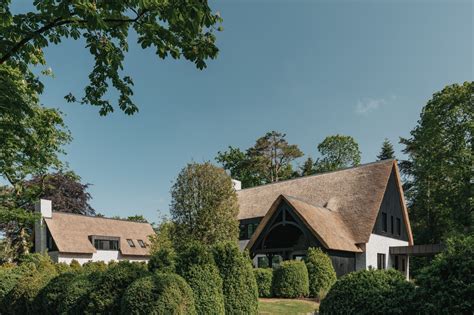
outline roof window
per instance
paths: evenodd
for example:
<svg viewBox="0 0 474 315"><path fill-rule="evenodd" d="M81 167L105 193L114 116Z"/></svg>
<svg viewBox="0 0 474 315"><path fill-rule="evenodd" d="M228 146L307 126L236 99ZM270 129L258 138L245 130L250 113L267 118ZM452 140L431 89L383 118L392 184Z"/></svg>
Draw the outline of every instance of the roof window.
<svg viewBox="0 0 474 315"><path fill-rule="evenodd" d="M127 241L130 247L136 247L132 239L127 239Z"/></svg>

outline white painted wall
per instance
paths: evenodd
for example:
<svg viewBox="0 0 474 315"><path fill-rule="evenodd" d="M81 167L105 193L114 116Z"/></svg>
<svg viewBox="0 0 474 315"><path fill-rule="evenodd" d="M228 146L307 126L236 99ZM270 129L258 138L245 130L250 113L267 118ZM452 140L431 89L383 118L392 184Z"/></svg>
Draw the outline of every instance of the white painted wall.
<svg viewBox="0 0 474 315"><path fill-rule="evenodd" d="M50 252L48 253L54 262L63 262L69 264L74 260L78 261L81 265L88 262L93 261L102 261L106 263L113 261L118 261L125 260L137 262L148 262L149 258L148 257L132 256L122 256L119 251L103 250L97 250L97 252L92 254L78 254L68 253Z"/></svg>
<svg viewBox="0 0 474 315"><path fill-rule="evenodd" d="M356 254L356 270L368 269L370 266L375 269L377 268L377 255L378 253L386 255L386 260L385 265L387 269L392 268L393 262L394 257L389 254L389 246L408 246L409 242L375 234L370 235L369 242L365 244L365 252ZM409 265L409 259L410 258L406 257L406 275L408 275Z"/></svg>
<svg viewBox="0 0 474 315"><path fill-rule="evenodd" d="M35 252L40 253L44 253L47 247L46 230L46 224L42 218L52 218L52 203L50 200L40 199L35 205L35 212L40 213L40 218L36 221L34 225L35 245Z"/></svg>

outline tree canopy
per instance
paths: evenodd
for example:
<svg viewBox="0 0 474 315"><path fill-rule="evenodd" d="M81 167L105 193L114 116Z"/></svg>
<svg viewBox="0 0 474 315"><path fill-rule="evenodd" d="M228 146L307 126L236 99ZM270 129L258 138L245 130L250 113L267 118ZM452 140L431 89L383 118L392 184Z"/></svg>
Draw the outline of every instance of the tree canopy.
<svg viewBox="0 0 474 315"><path fill-rule="evenodd" d="M393 146L390 141L386 138L385 138L382 144L382 146L380 152L377 156L377 159L380 160L394 159L395 157L394 149Z"/></svg>
<svg viewBox="0 0 474 315"><path fill-rule="evenodd" d="M89 75L89 84L85 87L84 94L79 100L80 103L98 106L101 116L113 111L114 107L107 96L110 84L119 94L117 102L119 108L129 115L135 113L138 109L132 98L133 79L124 74L123 64L128 47L128 36L131 29L137 34L137 42L143 49L153 47L159 57L163 59L169 56L176 59L182 57L194 63L198 69L206 68L206 59L217 57L218 49L215 44L215 30L221 30L217 26L221 21L219 14L213 13L206 1L192 0L188 1L131 0L125 1L95 1L91 0L71 1L66 0L50 1L33 1L33 11L14 14L11 9L11 0L0 2L0 66L7 65L20 72L22 76L37 93L42 93L43 85L33 68L44 65L43 74L49 74L43 50L51 44L59 44L65 39L84 39L87 49L94 59L94 65ZM69 101L76 101L76 97L70 94L65 98Z"/></svg>
<svg viewBox="0 0 474 315"><path fill-rule="evenodd" d="M255 144L244 152L239 149L230 146L228 151L222 152L218 152L216 159L226 170L230 171L232 178L236 179L241 181L244 188L246 188L274 182L295 177L295 173L291 162L304 155L297 145L288 143L285 134L275 131L271 131L256 140Z"/></svg>
<svg viewBox="0 0 474 315"><path fill-rule="evenodd" d="M316 172L323 172L332 171L343 168L360 165L361 155L358 144L353 137L341 135L337 134L337 135L327 137L317 146L318 150L322 157L316 160Z"/></svg>
<svg viewBox="0 0 474 315"><path fill-rule="evenodd" d="M196 241L206 245L211 245L219 241L237 241L238 237L238 224L237 220L238 206L236 193L232 185L230 177L226 174L224 170L213 165L209 162L201 164L195 163L188 164L179 174L171 190L172 199L170 209L171 217L175 226L174 233L178 245Z"/></svg>
<svg viewBox="0 0 474 315"><path fill-rule="evenodd" d="M410 132L411 138L401 138L401 143L405 145L403 152L408 155L408 160L401 162L402 170L406 178L405 191L409 205L414 237L416 242L438 242L453 233L472 233L474 210L472 194L472 170L474 158L473 154L474 106L472 99L474 88L474 82L466 82L461 85L455 84L445 87L442 91L435 93L423 109L416 127Z"/></svg>

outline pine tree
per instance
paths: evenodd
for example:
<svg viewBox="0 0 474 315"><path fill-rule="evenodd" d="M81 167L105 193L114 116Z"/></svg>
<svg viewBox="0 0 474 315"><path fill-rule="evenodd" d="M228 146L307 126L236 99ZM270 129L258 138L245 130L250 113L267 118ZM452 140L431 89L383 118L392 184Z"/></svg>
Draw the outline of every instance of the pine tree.
<svg viewBox="0 0 474 315"><path fill-rule="evenodd" d="M311 157L308 157L306 161L304 162L303 166L300 167L300 170L301 176L306 176L311 175L315 173L314 166L314 162Z"/></svg>
<svg viewBox="0 0 474 315"><path fill-rule="evenodd" d="M394 159L395 157L393 146L387 138L385 138L380 151L379 155L377 155L377 159L380 160Z"/></svg>

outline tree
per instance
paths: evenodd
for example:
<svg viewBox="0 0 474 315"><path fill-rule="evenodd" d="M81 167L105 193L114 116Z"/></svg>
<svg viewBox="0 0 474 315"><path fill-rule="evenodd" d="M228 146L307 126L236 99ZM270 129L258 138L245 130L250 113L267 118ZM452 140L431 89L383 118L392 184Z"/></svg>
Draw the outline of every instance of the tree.
<svg viewBox="0 0 474 315"><path fill-rule="evenodd" d="M304 155L297 145L290 145L285 138L286 135L275 131L270 131L263 136L257 139L255 145L243 152L239 148L235 148L230 146L228 151L218 152L216 159L226 170L230 171L232 178L236 179L241 181L244 188L252 187L285 179L293 178L298 175L293 170L291 163L296 159Z"/></svg>
<svg viewBox="0 0 474 315"><path fill-rule="evenodd" d="M148 220L142 215L137 214L137 215L128 216L126 219L126 220L135 222L144 223L148 223Z"/></svg>
<svg viewBox="0 0 474 315"><path fill-rule="evenodd" d="M462 85L454 84L446 87L441 91L434 94L432 98L423 109L417 124L410 134L411 138L402 138L400 142L406 146L403 151L409 158L401 163L403 173L405 177L405 192L407 197L415 242L420 243L433 242L437 243L454 233L468 234L472 232L473 218L472 178L473 146L474 140L473 135L474 107L472 99L474 88L474 82L466 82Z"/></svg>
<svg viewBox="0 0 474 315"><path fill-rule="evenodd" d="M385 138L382 145L380 153L377 155L377 159L380 160L396 159L395 158L395 156L393 146L387 138Z"/></svg>
<svg viewBox="0 0 474 315"><path fill-rule="evenodd" d="M0 177L9 182L9 186L0 187L0 229L10 240L13 247L17 249L19 254L28 252L30 244L29 235L36 216L27 207L35 202L36 190L25 184L28 178L32 176L40 176L51 170L58 170L62 168L63 164L58 156L65 153L62 147L70 141L71 137L64 123L60 112L56 110L39 106L37 97L33 94L29 96L24 95L25 91L21 90L21 79L18 95L24 97L25 107L24 114L18 114L17 112L8 110L1 112L0 121Z"/></svg>
<svg viewBox="0 0 474 315"><path fill-rule="evenodd" d="M337 135L327 137L317 146L318 150L322 156L322 158L317 159L315 168L317 172L323 172L332 171L352 166L356 166L360 164L361 156L357 142L350 136L346 136L337 134Z"/></svg>
<svg viewBox="0 0 474 315"><path fill-rule="evenodd" d="M303 154L297 145L289 145L285 138L286 135L275 131L271 131L264 136L258 139L253 147L248 150L248 154L251 160L264 175L267 183L277 182L281 179L285 179L291 177L292 173L292 169L291 162L300 157L304 155Z"/></svg>
<svg viewBox="0 0 474 315"><path fill-rule="evenodd" d="M194 163L188 164L179 174L171 190L172 199L170 209L172 220L175 226L174 243L183 245L192 241L197 241L203 244L211 245L218 241L224 241L226 240L237 241L238 235L238 224L237 220L238 208L237 197L230 178L223 169L217 167L208 162L202 164Z"/></svg>
<svg viewBox="0 0 474 315"><path fill-rule="evenodd" d="M300 172L301 176L305 176L312 175L315 173L314 166L314 162L312 158L310 157L309 156L305 162L304 162L303 166L300 167Z"/></svg>
<svg viewBox="0 0 474 315"><path fill-rule="evenodd" d="M81 184L81 178L70 170L69 172L58 172L45 175L37 176L32 179L25 182L24 186L30 189L38 191L35 200L42 199L46 199L51 200L55 211L80 214L85 215L94 215L95 211L89 203L89 200L92 198L90 194L87 190L90 184ZM34 204L30 204L28 208L32 211L34 211Z"/></svg>
<svg viewBox="0 0 474 315"><path fill-rule="evenodd" d="M76 1L61 0L57 1L34 1L35 10L27 13L12 14L9 1L0 2L0 31L2 35L0 49L0 66L7 65L15 68L38 94L42 92L43 86L33 69L39 65L45 66L44 48L52 44L59 44L64 38L84 39L88 50L94 58L95 64L89 76L90 81L80 102L97 106L103 116L115 109L106 97L110 83L118 92L118 107L129 115L135 113L138 109L131 99L133 82L130 77L122 74L124 57L128 49L127 36L132 28L137 35L137 43L143 48L154 47L158 56L163 59L170 56L176 59L182 57L195 63L197 68L202 69L206 67L206 60L217 56L218 50L215 44L216 38L213 31L221 29L214 27L222 21L219 14L212 13L206 1L169 1L147 0L111 1ZM76 97L70 94L65 98L69 101L75 101ZM50 70L46 69L42 72L48 74Z"/></svg>

